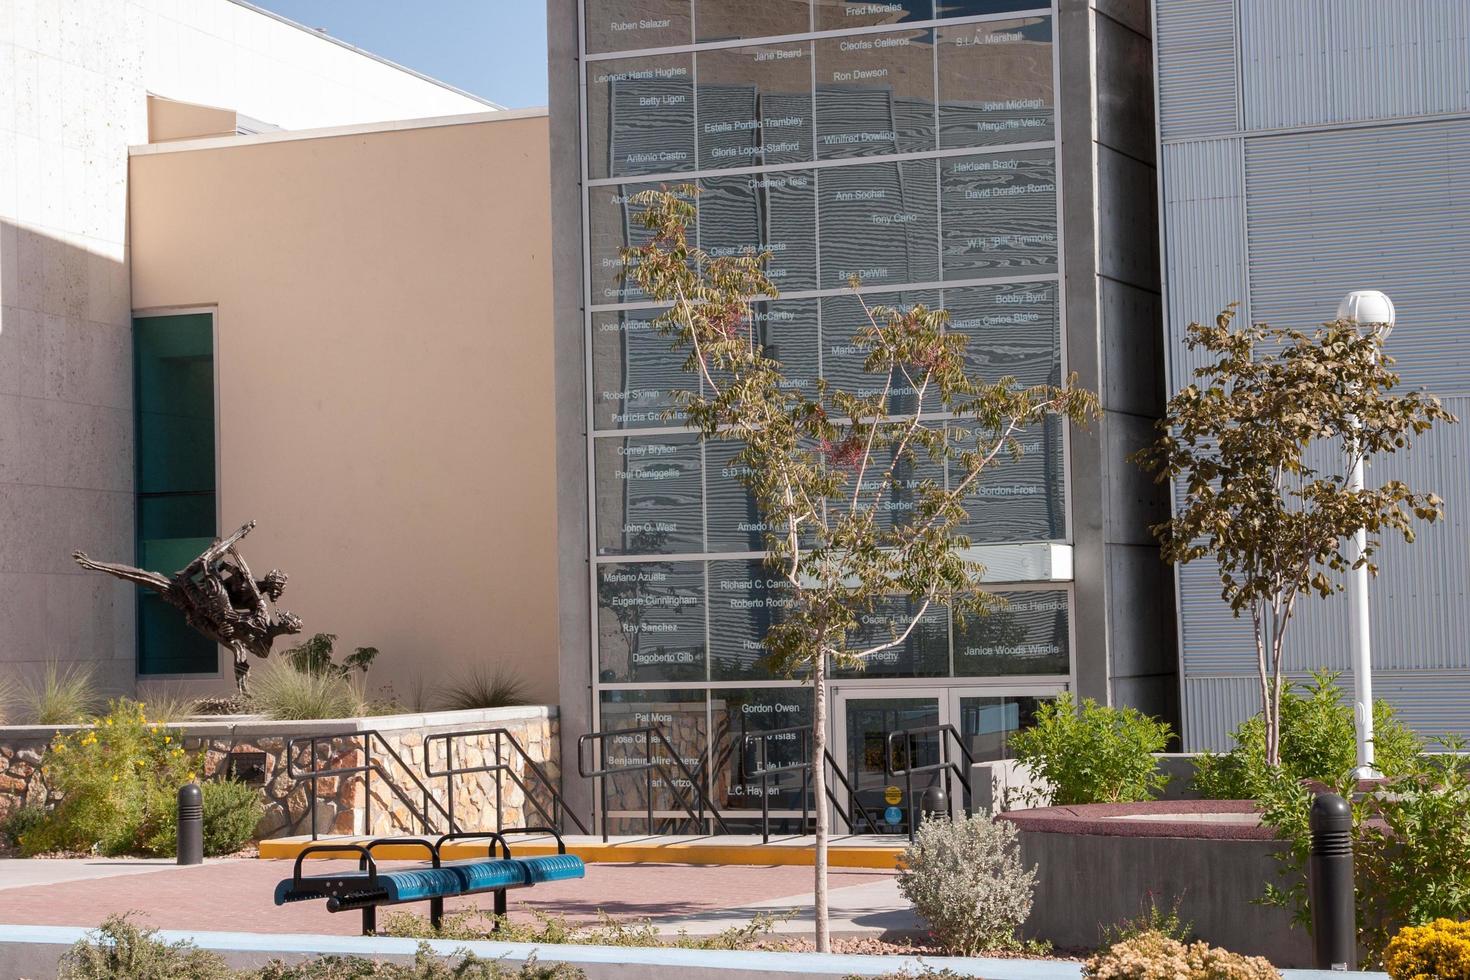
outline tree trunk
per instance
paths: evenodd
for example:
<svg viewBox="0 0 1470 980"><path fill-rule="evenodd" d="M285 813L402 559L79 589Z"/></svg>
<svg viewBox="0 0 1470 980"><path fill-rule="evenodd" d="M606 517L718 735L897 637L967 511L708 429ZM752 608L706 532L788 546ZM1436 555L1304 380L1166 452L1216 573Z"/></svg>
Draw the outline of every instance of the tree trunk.
<svg viewBox="0 0 1470 980"><path fill-rule="evenodd" d="M1265 762L1270 769L1279 767L1279 716L1272 693L1271 672L1269 665L1276 662L1273 655L1275 648L1275 629L1274 610L1263 604L1257 607L1256 618L1256 638L1264 736Z"/></svg>
<svg viewBox="0 0 1470 980"><path fill-rule="evenodd" d="M811 761L812 789L815 795L814 890L815 941L817 952L830 952L830 933L827 886L829 811L826 796L826 773L825 761L827 741L826 733L827 695L825 688L825 654L821 653L816 659L813 671L812 757Z"/></svg>

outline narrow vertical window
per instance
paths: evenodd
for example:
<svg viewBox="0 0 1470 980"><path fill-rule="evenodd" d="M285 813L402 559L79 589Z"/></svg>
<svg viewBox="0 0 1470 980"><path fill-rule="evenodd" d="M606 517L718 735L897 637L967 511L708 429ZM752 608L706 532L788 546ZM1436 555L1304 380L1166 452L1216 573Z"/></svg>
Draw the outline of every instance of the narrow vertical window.
<svg viewBox="0 0 1470 980"><path fill-rule="evenodd" d="M142 316L134 318L134 383L136 487L136 565L165 574L176 572L205 549L216 535L215 418L213 315L208 312L174 315ZM140 675L215 673L219 667L217 646L187 626L183 616L152 593L139 589L137 617L137 670Z"/></svg>

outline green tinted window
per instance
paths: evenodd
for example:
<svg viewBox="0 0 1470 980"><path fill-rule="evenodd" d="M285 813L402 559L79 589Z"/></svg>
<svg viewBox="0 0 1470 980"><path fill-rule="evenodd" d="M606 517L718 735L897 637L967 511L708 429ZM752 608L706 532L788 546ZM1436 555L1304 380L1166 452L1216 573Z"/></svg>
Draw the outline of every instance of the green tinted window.
<svg viewBox="0 0 1470 980"><path fill-rule="evenodd" d="M215 515L215 411L212 314L135 317L134 324L136 474L136 561L139 566L166 574L177 572L209 544L217 534ZM138 590L138 670L140 674L215 673L218 664L216 646L187 626L182 614L151 593Z"/></svg>

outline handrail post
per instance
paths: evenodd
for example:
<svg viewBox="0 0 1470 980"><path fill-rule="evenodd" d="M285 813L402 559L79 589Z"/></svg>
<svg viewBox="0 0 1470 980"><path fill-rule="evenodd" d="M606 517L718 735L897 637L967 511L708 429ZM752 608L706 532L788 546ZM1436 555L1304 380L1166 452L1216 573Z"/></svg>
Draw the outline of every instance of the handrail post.
<svg viewBox="0 0 1470 980"><path fill-rule="evenodd" d="M363 740L364 768L365 821L364 832L370 835L373 833L373 827L371 807L372 800L371 785L371 779L374 770L371 761L371 739L364 735Z"/></svg>
<svg viewBox="0 0 1470 980"><path fill-rule="evenodd" d="M801 753L806 762L801 768L802 780L801 792L802 810L802 821L800 831L800 836L805 836L809 819L809 804L811 789L812 764L811 749L806 732L803 731L801 741Z"/></svg>
<svg viewBox="0 0 1470 980"><path fill-rule="evenodd" d="M310 777L310 798L308 802L311 814L311 834L313 842L318 839L317 799L318 783L316 774L317 768L316 737L312 735L310 743L310 760L311 764Z"/></svg>
<svg viewBox="0 0 1470 980"><path fill-rule="evenodd" d="M653 771L652 748L653 740L651 731L645 734L645 753L647 766L645 770L646 780L646 809L647 813L646 834L652 837L653 833Z"/></svg>
<svg viewBox="0 0 1470 980"><path fill-rule="evenodd" d="M915 840L915 828L914 823L915 803L912 790L913 748L911 739L906 735L905 742L905 751L907 764L905 768L905 783L908 814L907 815L908 833L910 841Z"/></svg>
<svg viewBox="0 0 1470 980"><path fill-rule="evenodd" d="M451 833L454 823L455 807L454 784L455 783L453 749L453 739L445 738L446 771L450 773L446 778L446 799L451 827ZM429 764L432 739L426 739L425 744L426 774L431 768Z"/></svg>
<svg viewBox="0 0 1470 980"><path fill-rule="evenodd" d="M769 789L768 759L766 755L768 740L762 738L760 742L761 750L761 756L760 760L761 768L762 820L762 832L763 844L769 844Z"/></svg>

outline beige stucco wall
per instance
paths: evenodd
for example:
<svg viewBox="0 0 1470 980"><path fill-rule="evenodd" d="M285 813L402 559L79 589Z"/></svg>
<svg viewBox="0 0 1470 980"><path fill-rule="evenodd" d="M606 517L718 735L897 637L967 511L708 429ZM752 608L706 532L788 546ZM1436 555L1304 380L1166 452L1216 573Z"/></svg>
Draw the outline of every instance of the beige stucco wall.
<svg viewBox="0 0 1470 980"><path fill-rule="evenodd" d="M231 136L237 134L238 118L236 111L151 95L147 95L147 116L148 142L153 143L210 136Z"/></svg>
<svg viewBox="0 0 1470 980"><path fill-rule="evenodd" d="M370 677L411 704L423 685L475 663L505 665L526 680L533 699L555 704L557 679L548 135L545 113L500 113L474 121L310 138L269 135L135 148L129 165L133 308L217 306L218 437L220 529L228 531L251 517L260 523L242 550L258 574L275 565L291 575L283 605L304 618L307 632L335 632L344 646L374 645L383 652Z"/></svg>

